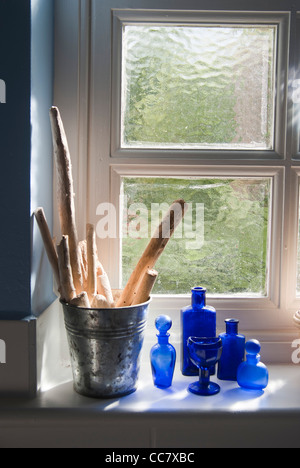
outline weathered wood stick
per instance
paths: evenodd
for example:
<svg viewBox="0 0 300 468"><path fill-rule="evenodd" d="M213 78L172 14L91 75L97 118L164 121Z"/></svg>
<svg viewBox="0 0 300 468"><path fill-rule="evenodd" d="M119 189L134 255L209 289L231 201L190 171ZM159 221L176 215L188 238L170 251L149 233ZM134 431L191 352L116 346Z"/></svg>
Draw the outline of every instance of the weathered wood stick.
<svg viewBox="0 0 300 468"><path fill-rule="evenodd" d="M88 271L87 291L90 301L92 302L93 297L97 295L97 269L98 259L96 243L96 237L95 226L91 224L87 224L87 249Z"/></svg>
<svg viewBox="0 0 300 468"><path fill-rule="evenodd" d="M147 270L142 281L141 282L133 300L132 305L138 305L143 304L148 301L150 297L158 276L158 272L154 270Z"/></svg>
<svg viewBox="0 0 300 468"><path fill-rule="evenodd" d="M34 213L36 220L40 230L44 245L50 264L52 268L58 290L60 286L60 281L58 263L58 257L52 238L43 208L38 208Z"/></svg>
<svg viewBox="0 0 300 468"><path fill-rule="evenodd" d="M72 173L72 166L68 144L62 120L58 108L52 107L50 110L50 115L52 131L54 151L57 174L57 179L58 185L57 190L59 214L61 227L62 235L67 235L69 238L70 258L75 287L78 295L83 291L83 285L78 248L78 240L75 216L74 191Z"/></svg>
<svg viewBox="0 0 300 468"><path fill-rule="evenodd" d="M117 304L117 307L131 306L140 284L143 279L146 272L154 268L157 261L163 252L174 232L182 220L188 207L183 200L178 200L173 203L165 217L155 232L149 244L143 254L131 276Z"/></svg>
<svg viewBox="0 0 300 468"><path fill-rule="evenodd" d="M99 309L107 309L111 308L105 296L97 294L94 297L91 304L92 306L92 308Z"/></svg>
<svg viewBox="0 0 300 468"><path fill-rule="evenodd" d="M83 290L85 291L87 290L88 274L88 268L87 249L87 242L88 241L84 240L79 242L79 251L80 259L81 269L83 280Z"/></svg>
<svg viewBox="0 0 300 468"><path fill-rule="evenodd" d="M98 259L97 276L97 290L98 294L103 295L106 299L108 303L111 308L115 306L115 302L114 300L110 282L108 276Z"/></svg>
<svg viewBox="0 0 300 468"><path fill-rule="evenodd" d="M58 260L60 280L60 284L61 298L64 302L69 303L77 297L76 291L73 280L70 258L69 241L68 236L63 236L61 243L57 246Z"/></svg>
<svg viewBox="0 0 300 468"><path fill-rule="evenodd" d="M70 302L71 305L82 308L91 308L90 303L88 296L86 292L83 292L75 298Z"/></svg>

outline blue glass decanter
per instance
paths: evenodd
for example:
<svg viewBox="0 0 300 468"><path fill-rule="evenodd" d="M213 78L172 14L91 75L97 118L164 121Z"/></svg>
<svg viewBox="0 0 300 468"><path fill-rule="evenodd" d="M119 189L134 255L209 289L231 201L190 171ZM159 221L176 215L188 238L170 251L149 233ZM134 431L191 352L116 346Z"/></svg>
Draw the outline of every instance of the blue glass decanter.
<svg viewBox="0 0 300 468"><path fill-rule="evenodd" d="M237 380L240 387L252 390L261 390L265 389L268 385L269 379L269 373L267 367L262 363L260 361L261 356L259 355L261 348L260 343L256 340L252 340L246 343L246 352L247 354L246 361L239 366L237 376Z"/></svg>
<svg viewBox="0 0 300 468"><path fill-rule="evenodd" d="M181 364L182 374L186 376L195 376L199 374L199 370L190 358L188 348L188 340L190 336L205 337L216 337L216 310L212 307L206 305L206 289L201 287L196 287L192 289L192 305L181 310L182 332L182 362ZM210 374L214 375L215 371L214 367L210 369Z"/></svg>
<svg viewBox="0 0 300 468"><path fill-rule="evenodd" d="M154 385L160 388L169 388L172 384L176 360L176 351L169 341L170 334L168 332L172 326L172 321L170 317L163 315L156 319L155 326L159 332L158 336L158 342L152 349L150 355Z"/></svg>
<svg viewBox="0 0 300 468"><path fill-rule="evenodd" d="M239 321L235 319L228 319L225 321L226 325L226 333L221 334L220 337L222 340L223 347L223 351L222 356L219 362L218 369L218 379L226 381L237 381L237 372L240 365L245 359L245 345L246 341L245 336L238 334L238 329Z"/></svg>

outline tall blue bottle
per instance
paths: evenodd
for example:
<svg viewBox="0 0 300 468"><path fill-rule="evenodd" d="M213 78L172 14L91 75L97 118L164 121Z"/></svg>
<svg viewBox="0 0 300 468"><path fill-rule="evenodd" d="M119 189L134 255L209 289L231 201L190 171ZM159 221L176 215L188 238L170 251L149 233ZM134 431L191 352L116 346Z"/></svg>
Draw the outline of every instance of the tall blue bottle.
<svg viewBox="0 0 300 468"><path fill-rule="evenodd" d="M186 376L194 376L199 375L199 369L194 365L190 359L187 344L189 337L216 337L216 310L212 307L206 305L206 289L201 287L196 287L192 289L192 305L181 310L182 332L182 360L181 364L182 374ZM215 371L214 367L211 372L212 376Z"/></svg>
<svg viewBox="0 0 300 468"><path fill-rule="evenodd" d="M221 334L220 337L222 339L223 349L222 355L218 367L218 379L226 381L237 381L237 372L240 365L244 360L245 356L245 347L246 341L245 336L238 334L238 329L239 321L235 319L228 319L225 321L226 325L226 333Z"/></svg>
<svg viewBox="0 0 300 468"><path fill-rule="evenodd" d="M176 361L176 350L169 342L170 335L168 332L172 326L172 321L170 317L162 315L156 319L155 325L159 332L158 336L158 342L152 349L150 355L153 379L154 381L154 385L160 388L169 388L172 384Z"/></svg>

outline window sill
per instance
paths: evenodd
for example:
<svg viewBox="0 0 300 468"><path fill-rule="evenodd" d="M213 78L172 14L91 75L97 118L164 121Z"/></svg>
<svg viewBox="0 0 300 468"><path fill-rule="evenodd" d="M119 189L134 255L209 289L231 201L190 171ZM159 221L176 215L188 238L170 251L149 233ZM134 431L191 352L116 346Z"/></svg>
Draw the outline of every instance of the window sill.
<svg viewBox="0 0 300 468"><path fill-rule="evenodd" d="M264 393L252 392L241 390L234 382L221 382L222 392L215 397L203 398L190 394L187 390L188 383L196 379L183 377L177 368L173 386L167 390L161 390L153 387L150 365L145 362L142 367L139 388L136 393L119 400L97 400L87 398L74 393L71 381L41 393L32 401L1 399L0 404L0 446L4 448L21 447L43 448L74 447L103 447L107 448L126 447L200 447L299 447L300 413L300 372L296 365L270 365L270 383Z"/></svg>

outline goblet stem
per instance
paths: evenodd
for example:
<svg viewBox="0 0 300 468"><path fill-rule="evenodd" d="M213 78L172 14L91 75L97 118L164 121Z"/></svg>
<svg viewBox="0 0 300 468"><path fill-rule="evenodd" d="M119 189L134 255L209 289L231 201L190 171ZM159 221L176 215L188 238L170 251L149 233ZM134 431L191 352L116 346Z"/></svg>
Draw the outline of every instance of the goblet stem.
<svg viewBox="0 0 300 468"><path fill-rule="evenodd" d="M199 381L201 386L204 387L208 387L210 382L210 372L209 368L203 368L203 366L200 370L200 376Z"/></svg>

